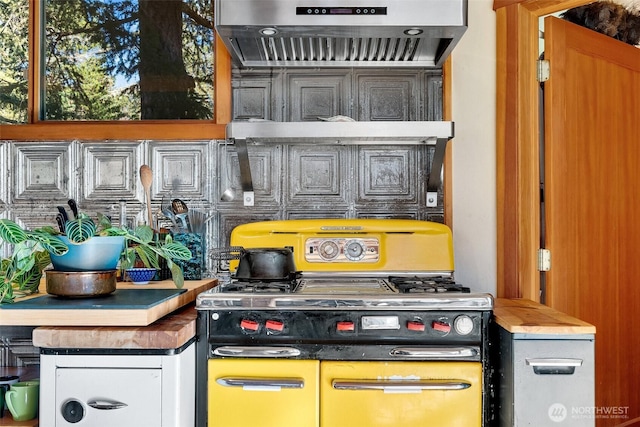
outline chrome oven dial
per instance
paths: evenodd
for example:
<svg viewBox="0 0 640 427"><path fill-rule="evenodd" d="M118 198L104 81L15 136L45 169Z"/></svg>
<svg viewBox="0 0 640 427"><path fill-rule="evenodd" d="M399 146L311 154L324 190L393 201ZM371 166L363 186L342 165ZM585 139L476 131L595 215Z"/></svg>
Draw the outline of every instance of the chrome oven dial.
<svg viewBox="0 0 640 427"><path fill-rule="evenodd" d="M328 240L321 243L318 248L320 255L320 257L326 260L331 260L336 258L340 253L340 249L338 245L334 240Z"/></svg>
<svg viewBox="0 0 640 427"><path fill-rule="evenodd" d="M344 254L349 260L354 261L359 261L364 257L365 253L365 249L362 243L358 241L352 240L346 242L344 249Z"/></svg>

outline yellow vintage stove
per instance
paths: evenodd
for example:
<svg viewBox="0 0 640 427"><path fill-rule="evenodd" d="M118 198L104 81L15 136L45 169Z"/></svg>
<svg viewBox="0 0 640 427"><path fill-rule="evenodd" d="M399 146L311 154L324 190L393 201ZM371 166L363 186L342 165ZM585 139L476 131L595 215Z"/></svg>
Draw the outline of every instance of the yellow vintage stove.
<svg viewBox="0 0 640 427"><path fill-rule="evenodd" d="M488 329L493 303L492 295L472 292L471 288L455 282L451 230L444 225L428 221L384 219L303 219L251 223L238 226L232 231L230 244L248 251L261 248L291 248L297 273L291 279L280 281L255 281L235 277L237 262L230 263L231 280L198 296L199 328L204 333L199 352L200 366L205 366L207 405L199 413L205 413L209 427L250 426L272 427L287 425L318 427L352 426L357 427L407 426L480 427L488 424Z"/></svg>

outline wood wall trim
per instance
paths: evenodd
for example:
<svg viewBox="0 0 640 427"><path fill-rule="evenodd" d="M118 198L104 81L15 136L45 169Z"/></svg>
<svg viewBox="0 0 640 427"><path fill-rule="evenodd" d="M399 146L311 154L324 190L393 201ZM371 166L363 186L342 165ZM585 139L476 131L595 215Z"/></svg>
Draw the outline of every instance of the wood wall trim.
<svg viewBox="0 0 640 427"><path fill-rule="evenodd" d="M20 125L0 125L0 140L27 141L85 140L115 141L134 140L169 140L173 141L188 140L209 140L225 138L225 125L213 123L212 121L187 121L179 123L156 121L145 121L140 123L104 122L44 122Z"/></svg>
<svg viewBox="0 0 640 427"><path fill-rule="evenodd" d="M537 269L537 256L540 245L540 221L538 99L538 84L536 76L536 61L538 57L539 17L590 2L583 0L495 0L497 41L496 51L497 67L496 131L497 187L497 248L498 252L497 267L497 296L507 298L523 298L540 301L540 274Z"/></svg>
<svg viewBox="0 0 640 427"><path fill-rule="evenodd" d="M231 66L231 57L216 31L215 40L215 67L214 86L215 94L214 117L217 124L226 124L232 120L232 96L231 85L232 79ZM224 139L224 132L220 137Z"/></svg>

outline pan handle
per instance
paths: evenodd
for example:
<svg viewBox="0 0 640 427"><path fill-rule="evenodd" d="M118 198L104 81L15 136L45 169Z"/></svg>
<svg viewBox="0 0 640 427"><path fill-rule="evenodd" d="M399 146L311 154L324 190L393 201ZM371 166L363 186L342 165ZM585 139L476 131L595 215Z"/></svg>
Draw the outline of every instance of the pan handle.
<svg viewBox="0 0 640 427"><path fill-rule="evenodd" d="M212 259L221 261L226 260L240 260L241 256L245 249L240 246L229 246L231 247L214 248L210 249L209 254Z"/></svg>

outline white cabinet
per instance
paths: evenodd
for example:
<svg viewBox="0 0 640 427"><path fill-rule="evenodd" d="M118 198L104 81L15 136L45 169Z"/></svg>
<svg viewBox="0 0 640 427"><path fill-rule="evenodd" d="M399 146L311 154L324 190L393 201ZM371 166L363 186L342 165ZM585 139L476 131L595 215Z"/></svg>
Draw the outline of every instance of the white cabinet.
<svg viewBox="0 0 640 427"><path fill-rule="evenodd" d="M87 351L60 351L46 350L41 356L40 427L80 426L103 427L155 426L160 427L193 426L195 422L195 345L190 343L183 348L172 350L146 350L135 353L114 350L111 354L91 354Z"/></svg>
<svg viewBox="0 0 640 427"><path fill-rule="evenodd" d="M62 396L62 400L56 398L55 426L83 425L90 426L113 426L117 425L121 427L149 425L161 426L161 398L162 370L157 368L141 369L111 368L56 368L56 396Z"/></svg>

